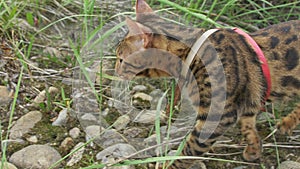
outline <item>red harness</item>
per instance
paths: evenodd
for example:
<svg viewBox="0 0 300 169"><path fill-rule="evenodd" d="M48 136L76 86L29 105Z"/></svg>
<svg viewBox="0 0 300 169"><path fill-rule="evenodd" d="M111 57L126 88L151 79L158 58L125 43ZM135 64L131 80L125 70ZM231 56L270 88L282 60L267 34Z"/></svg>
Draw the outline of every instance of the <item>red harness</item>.
<svg viewBox="0 0 300 169"><path fill-rule="evenodd" d="M271 91L271 79L270 72L267 61L262 51L258 45L253 39L253 38L243 31L237 28L233 28L234 31L243 36L244 36L249 43L251 45L259 59L261 63L261 65L262 71L267 83L267 89L265 95L265 99L264 97L263 103L267 100L270 95Z"/></svg>

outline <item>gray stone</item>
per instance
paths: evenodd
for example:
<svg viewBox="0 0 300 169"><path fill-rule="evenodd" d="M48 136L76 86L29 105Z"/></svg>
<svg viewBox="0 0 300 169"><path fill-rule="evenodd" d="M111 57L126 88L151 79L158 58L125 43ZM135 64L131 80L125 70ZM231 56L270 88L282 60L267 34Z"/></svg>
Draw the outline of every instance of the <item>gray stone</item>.
<svg viewBox="0 0 300 169"><path fill-rule="evenodd" d="M204 163L199 160L200 161L195 161L193 165L192 165L190 169L207 169Z"/></svg>
<svg viewBox="0 0 300 169"><path fill-rule="evenodd" d="M30 112L29 112L16 121L16 122L11 129L10 132L9 138L11 139L15 139L20 138L25 134L29 132L34 126L37 123L42 119L42 113L38 111L32 111Z"/></svg>
<svg viewBox="0 0 300 169"><path fill-rule="evenodd" d="M130 166L126 165L127 166L115 166L107 167L107 169L135 169L135 167L131 165ZM118 162L115 158L111 157L109 157L105 159L106 162L104 163L110 164L114 164Z"/></svg>
<svg viewBox="0 0 300 169"><path fill-rule="evenodd" d="M146 91L147 89L147 87L143 85L138 85L134 86L132 90L136 92Z"/></svg>
<svg viewBox="0 0 300 169"><path fill-rule="evenodd" d="M142 110L134 119L133 121L138 123L149 124L154 124L155 120L156 122L157 115L157 111L155 110ZM161 119L159 119L163 124L166 120L166 119L163 112L161 111L160 110L159 118Z"/></svg>
<svg viewBox="0 0 300 169"><path fill-rule="evenodd" d="M91 126L88 126L86 129L86 137L88 142L91 139L95 139L92 141L100 146L100 147L104 148L118 143L122 143L127 142L126 138L124 137L114 129L105 129L99 126L95 125Z"/></svg>
<svg viewBox="0 0 300 169"><path fill-rule="evenodd" d="M123 134L128 138L134 138L138 136L144 132L148 132L142 129L143 128L135 127L131 127L133 128L129 128L125 130L124 130Z"/></svg>
<svg viewBox="0 0 300 169"><path fill-rule="evenodd" d="M107 158L110 157L115 157L113 158L117 159L131 155L135 153L136 153L136 149L132 146L130 144L126 144L120 143L121 144L116 144L108 147L102 151L97 154L96 157L97 160L101 160L103 162L107 162Z"/></svg>
<svg viewBox="0 0 300 169"><path fill-rule="evenodd" d="M5 86L0 86L0 106L8 105L12 99L14 94L14 92L15 91L11 90Z"/></svg>
<svg viewBox="0 0 300 169"><path fill-rule="evenodd" d="M114 122L113 126L116 130L120 131L119 130L125 129L125 128L128 124L130 121L130 117L127 115L123 115L121 116Z"/></svg>
<svg viewBox="0 0 300 169"><path fill-rule="evenodd" d="M69 109L66 108L62 109L59 113L59 114L57 118L52 124L52 126L62 126L66 124L68 115L68 110Z"/></svg>
<svg viewBox="0 0 300 169"><path fill-rule="evenodd" d="M300 163L299 162L291 161L284 161L284 163L283 161L277 169L300 169Z"/></svg>
<svg viewBox="0 0 300 169"><path fill-rule="evenodd" d="M42 103L46 100L47 94L47 93L52 94L58 93L59 91L57 88L53 87L49 87L48 91L46 93L46 90L41 91L36 97L33 101L33 105L36 104Z"/></svg>
<svg viewBox="0 0 300 169"><path fill-rule="evenodd" d="M166 97L162 98L164 94L165 93L160 90L160 89L156 89L152 91L149 95L153 98L150 103L151 103L151 105L150 109L155 110L156 110L159 103L160 102L161 102L161 106L160 108L161 110L165 110L166 108L167 103L167 99Z"/></svg>
<svg viewBox="0 0 300 169"><path fill-rule="evenodd" d="M69 131L69 135L74 139L78 138L80 134L80 129L76 127L74 128L73 128Z"/></svg>
<svg viewBox="0 0 300 169"><path fill-rule="evenodd" d="M35 136L31 136L26 139L28 141L32 143L37 143L38 141L38 140L37 136L33 135Z"/></svg>
<svg viewBox="0 0 300 169"><path fill-rule="evenodd" d="M18 168L27 169L43 169L48 168L61 158L61 155L53 148L49 146L45 145L31 145L29 146L24 148L17 152L13 153L9 160L11 163L15 164ZM59 168L57 167L56 167L54 168Z"/></svg>
<svg viewBox="0 0 300 169"><path fill-rule="evenodd" d="M108 127L108 124L104 118L98 114L94 113L97 115L93 115L93 113L86 113L82 116L81 116L79 120L80 120L81 126L85 127L88 126L95 125L99 125L99 124L103 127Z"/></svg>
<svg viewBox="0 0 300 169"><path fill-rule="evenodd" d="M133 98L138 99L140 99L144 101L149 101L149 102L153 99L150 95L143 93L137 93L135 94L134 94Z"/></svg>
<svg viewBox="0 0 300 169"><path fill-rule="evenodd" d="M74 140L70 137L66 137L61 143L59 148L64 151L67 151L71 149L74 145Z"/></svg>
<svg viewBox="0 0 300 169"><path fill-rule="evenodd" d="M81 142L77 144L71 151L72 152L76 150L77 151L70 156L71 157L70 160L67 161L67 166L73 166L77 163L82 159L85 148L83 145L85 144ZM81 149L78 149L79 148Z"/></svg>
<svg viewBox="0 0 300 169"><path fill-rule="evenodd" d="M2 162L0 161L0 167L1 169L17 169L17 167L14 165L8 162L6 162L6 163L2 164ZM4 165L2 166L2 165ZM2 167L3 167L3 168Z"/></svg>

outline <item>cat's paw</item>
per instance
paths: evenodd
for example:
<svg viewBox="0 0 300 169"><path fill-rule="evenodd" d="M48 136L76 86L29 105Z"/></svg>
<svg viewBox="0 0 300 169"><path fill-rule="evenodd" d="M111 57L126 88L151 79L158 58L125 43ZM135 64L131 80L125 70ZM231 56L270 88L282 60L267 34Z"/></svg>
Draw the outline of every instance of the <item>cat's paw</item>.
<svg viewBox="0 0 300 169"><path fill-rule="evenodd" d="M247 161L254 161L260 158L261 157L262 149L262 144L260 138L256 135L251 135L253 136L249 138L249 135L248 138L249 139L251 140L248 140L248 144L244 150L243 154L243 158Z"/></svg>
<svg viewBox="0 0 300 169"><path fill-rule="evenodd" d="M282 118L281 122L278 122L277 125L276 125L281 134L287 134L291 135L294 128L295 129L300 123L300 104L298 104L298 106L289 114L286 117Z"/></svg>
<svg viewBox="0 0 300 169"><path fill-rule="evenodd" d="M248 145L245 149L243 153L243 158L247 161L254 161L260 158L261 156L261 152L260 148L256 147L255 149L254 146L250 146Z"/></svg>

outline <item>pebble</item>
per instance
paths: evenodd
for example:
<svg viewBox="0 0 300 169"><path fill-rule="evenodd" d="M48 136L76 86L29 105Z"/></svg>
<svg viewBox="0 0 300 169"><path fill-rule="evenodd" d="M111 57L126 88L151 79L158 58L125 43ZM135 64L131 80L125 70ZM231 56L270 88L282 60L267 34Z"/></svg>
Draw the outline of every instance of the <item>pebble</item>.
<svg viewBox="0 0 300 169"><path fill-rule="evenodd" d="M107 127L109 126L105 119L101 116L98 115L97 117L91 113L86 113L82 116L81 116L79 120L80 120L80 122L81 126L85 127L93 125L101 125L101 126L106 128Z"/></svg>
<svg viewBox="0 0 300 169"><path fill-rule="evenodd" d="M46 93L46 90L41 91L39 94L37 95L33 101L34 105L35 104L43 103L46 99L47 96L46 95L47 91ZM53 87L49 87L48 92L50 94L58 93L59 91L57 88Z"/></svg>
<svg viewBox="0 0 300 169"><path fill-rule="evenodd" d="M3 166L4 168L2 169L16 169L18 168L14 165L8 162L4 163ZM2 167L2 163L0 160L0 169Z"/></svg>
<svg viewBox="0 0 300 169"><path fill-rule="evenodd" d="M9 89L8 87L4 86L0 86L0 106L8 105L12 99L14 94L14 91Z"/></svg>
<svg viewBox="0 0 300 169"><path fill-rule="evenodd" d="M145 131L141 128L137 127L131 127L133 128L129 128L125 130L124 130L123 134L128 138L133 138L137 137L143 133Z"/></svg>
<svg viewBox="0 0 300 169"><path fill-rule="evenodd" d="M150 95L143 93L137 93L133 95L133 98L138 99L140 99L144 101L149 101L149 102L153 99Z"/></svg>
<svg viewBox="0 0 300 169"><path fill-rule="evenodd" d="M105 162L109 161L107 159L108 157L112 157L116 159L120 159L120 158L128 156L133 154L136 153L136 150L132 145L128 144L120 143L108 147L103 150L96 155L96 159L99 160L100 160L105 163Z"/></svg>
<svg viewBox="0 0 300 169"><path fill-rule="evenodd" d="M161 110L165 110L166 108L167 103L167 99L168 98L164 97L161 102L161 97L162 98L164 94L160 89L156 89L150 92L152 93L148 94L153 98L150 103L151 105L150 109L155 110L156 110L159 103L160 101L161 103L161 107L160 108Z"/></svg>
<svg viewBox="0 0 300 169"><path fill-rule="evenodd" d="M7 139L9 140L4 140L2 141L2 145L6 145L6 146L14 144L25 144L26 142L22 139Z"/></svg>
<svg viewBox="0 0 300 169"><path fill-rule="evenodd" d="M299 162L291 161L284 161L284 163L283 161L277 169L300 169L300 163Z"/></svg>
<svg viewBox="0 0 300 169"><path fill-rule="evenodd" d="M157 114L156 116L157 112L156 110L142 110L134 119L133 121L137 123L150 124L154 124L156 120ZM166 118L164 116L162 111L160 111L160 120L163 124L166 120Z"/></svg>
<svg viewBox="0 0 300 169"><path fill-rule="evenodd" d="M199 160L200 161L195 161L191 168L189 169L207 169L205 164Z"/></svg>
<svg viewBox="0 0 300 169"><path fill-rule="evenodd" d="M68 115L68 110L69 109L66 108L62 109L59 113L59 114L57 118L52 124L52 126L64 126L66 124Z"/></svg>
<svg viewBox="0 0 300 169"><path fill-rule="evenodd" d="M148 90L147 89L147 87L143 85L137 85L135 86L134 86L132 90L136 92L140 92Z"/></svg>
<svg viewBox="0 0 300 169"><path fill-rule="evenodd" d="M32 136L31 136L27 138L26 139L26 140L32 143L37 143L38 141L38 139L36 135Z"/></svg>
<svg viewBox="0 0 300 169"><path fill-rule="evenodd" d="M13 163L14 164L19 168L26 169L26 168L35 169L43 169L48 168L61 158L61 155L53 148L49 146L45 145L31 145L29 146L24 148L12 154L9 160L9 162ZM54 167L57 168L59 167Z"/></svg>
<svg viewBox="0 0 300 169"><path fill-rule="evenodd" d="M71 152L75 151L70 157L70 159L68 160L66 165L69 166L73 166L81 160L83 156L83 154L85 150L84 143L81 142L77 144L71 151ZM81 149L78 149L79 148Z"/></svg>
<svg viewBox="0 0 300 169"><path fill-rule="evenodd" d="M74 145L74 140L70 137L66 137L61 143L60 147L59 148L65 152L66 151L70 150Z"/></svg>
<svg viewBox="0 0 300 169"><path fill-rule="evenodd" d="M113 127L117 130L119 131L120 130L125 129L127 125L128 125L130 121L130 117L127 115L123 115L121 116L113 123Z"/></svg>
<svg viewBox="0 0 300 169"><path fill-rule="evenodd" d="M110 109L109 111L109 108L105 108L107 109L104 109L101 113L102 116L106 117L109 113Z"/></svg>
<svg viewBox="0 0 300 169"><path fill-rule="evenodd" d="M69 131L69 135L74 139L78 138L80 134L80 129L76 127L73 128Z"/></svg>
<svg viewBox="0 0 300 169"><path fill-rule="evenodd" d="M97 144L101 147L103 148L108 147L115 144L119 143L123 143L127 141L125 137L124 137L114 129L105 129L101 127L96 125L94 125L86 127L86 137L87 141L94 138L93 142ZM101 133L101 137L100 135Z"/></svg>
<svg viewBox="0 0 300 169"><path fill-rule="evenodd" d="M35 125L37 123L42 119L42 113L38 111L32 111L30 112L29 112L16 121L16 122L11 129L10 132L9 138L12 139L16 139L20 138L25 134L29 132Z"/></svg>

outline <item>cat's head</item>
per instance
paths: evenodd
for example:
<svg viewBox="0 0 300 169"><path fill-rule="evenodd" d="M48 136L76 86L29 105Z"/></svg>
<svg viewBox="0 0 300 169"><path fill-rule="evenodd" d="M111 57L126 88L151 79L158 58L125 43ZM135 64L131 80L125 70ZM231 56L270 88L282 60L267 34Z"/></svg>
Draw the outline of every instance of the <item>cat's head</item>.
<svg viewBox="0 0 300 169"><path fill-rule="evenodd" d="M190 49L189 44L185 43L184 39L187 34L183 32L186 30L190 30L192 29L175 23L169 22L155 14L148 4L143 0L136 0L136 22L126 17L126 24L129 31L125 38L120 42L116 50L117 59L116 70L122 63L122 61L134 53L143 51L149 48L155 48L169 52L176 56L181 57L183 60L188 53ZM144 71L146 72L142 72L137 76L151 76L151 70ZM155 70L155 76L164 76L167 74L162 71ZM147 73L147 75L144 74Z"/></svg>

